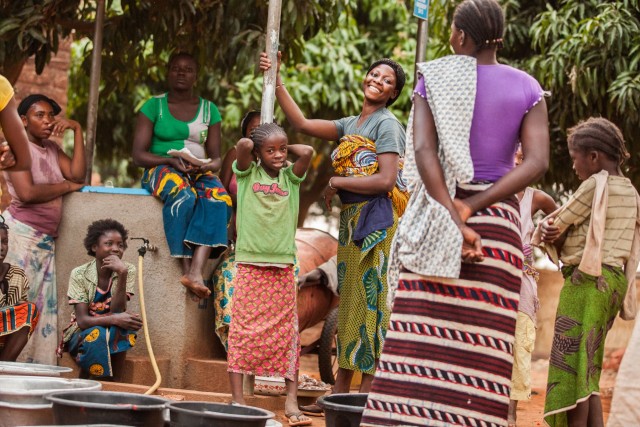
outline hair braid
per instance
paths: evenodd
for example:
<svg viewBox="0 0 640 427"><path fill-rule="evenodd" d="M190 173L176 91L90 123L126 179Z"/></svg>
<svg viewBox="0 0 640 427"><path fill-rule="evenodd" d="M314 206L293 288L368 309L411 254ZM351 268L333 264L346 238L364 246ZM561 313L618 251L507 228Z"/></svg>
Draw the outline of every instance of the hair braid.
<svg viewBox="0 0 640 427"><path fill-rule="evenodd" d="M282 135L287 136L286 133L282 127L275 123L264 123L255 128L251 133L250 138L253 142L256 149L260 147L264 141L266 139L270 136L279 134Z"/></svg>
<svg viewBox="0 0 640 427"><path fill-rule="evenodd" d="M458 5L454 13L453 20L456 27L466 33L474 42L478 51L483 49L503 47L504 19L504 14L499 4L494 0L466 0Z"/></svg>
<svg viewBox="0 0 640 427"><path fill-rule="evenodd" d="M608 120L600 117L592 117L567 130L567 137L569 144L584 151L593 150L599 151L605 154L611 159L622 165L630 156L625 144L624 138L621 131L615 124Z"/></svg>

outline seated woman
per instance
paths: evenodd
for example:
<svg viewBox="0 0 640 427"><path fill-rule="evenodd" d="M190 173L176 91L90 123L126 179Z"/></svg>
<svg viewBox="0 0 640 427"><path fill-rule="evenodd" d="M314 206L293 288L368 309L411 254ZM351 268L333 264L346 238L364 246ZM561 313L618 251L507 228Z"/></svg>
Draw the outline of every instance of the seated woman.
<svg viewBox="0 0 640 427"><path fill-rule="evenodd" d="M127 302L134 293L135 275L135 266L121 260L127 245L128 232L121 223L111 219L97 220L89 225L84 242L87 253L95 259L74 269L71 273L68 291L69 304L74 306L71 323L64 331L58 354L61 358L63 351L69 351L81 368L81 377L87 378L91 375L95 377L110 377L116 381L120 381L127 351L135 345L136 331L143 327L140 315L127 312Z"/></svg>
<svg viewBox="0 0 640 427"><path fill-rule="evenodd" d="M30 142L28 146L32 161L30 170L4 172L9 192L13 198L5 214L7 225L11 228L10 239L11 252L7 257L7 262L24 270L30 284L28 299L35 303L40 313L38 329L20 356L20 360L51 365L56 363L55 351L58 339L57 318L57 294L55 278L55 241L62 216L62 196L82 188L86 172L84 141L80 124L76 121L55 117L62 111L57 102L40 93L28 96L19 103L18 111ZM66 130L72 130L74 134L74 148L71 158L50 137L62 137Z"/></svg>
<svg viewBox="0 0 640 427"><path fill-rule="evenodd" d="M171 256L182 260L183 277L179 281L201 299L207 297L212 292L204 285L203 270L206 259L218 257L227 247L227 226L231 213L231 200L220 180L214 173L220 169L221 163L219 151L221 135L220 128L221 116L215 103L193 94L197 76L197 62L192 55L185 53L176 53L168 61L168 92L151 98L142 107L137 119L132 156L137 165L145 168L141 186L164 201L163 216L165 232ZM185 149L192 155L191 160L173 156L168 153ZM201 161L206 156L211 160L205 163Z"/></svg>
<svg viewBox="0 0 640 427"><path fill-rule="evenodd" d="M0 335L0 361L15 361L27 343L39 320L39 313L34 303L28 302L27 293L29 286L24 270L3 261L9 248L8 227L0 214Z"/></svg>

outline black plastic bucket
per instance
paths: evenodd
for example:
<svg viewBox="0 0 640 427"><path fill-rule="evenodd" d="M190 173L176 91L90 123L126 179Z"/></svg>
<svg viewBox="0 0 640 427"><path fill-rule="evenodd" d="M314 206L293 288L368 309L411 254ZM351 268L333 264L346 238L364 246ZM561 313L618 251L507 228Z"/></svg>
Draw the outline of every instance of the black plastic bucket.
<svg viewBox="0 0 640 427"><path fill-rule="evenodd" d="M164 415L166 400L162 398L133 393L101 392L57 392L46 395L45 399L53 403L54 418L57 424L62 425L95 424L115 424L139 427L156 427L163 426L165 422Z"/></svg>
<svg viewBox="0 0 640 427"><path fill-rule="evenodd" d="M206 402L194 402L186 401L184 402L171 402L166 405L169 409L170 423L170 427L202 427L206 426L227 427L264 427L268 420L275 417L274 413L258 408L248 406Z"/></svg>
<svg viewBox="0 0 640 427"><path fill-rule="evenodd" d="M364 393L346 393L344 394L334 394L322 396L317 400L317 404L325 411L325 417L326 427L359 427L366 403L368 394Z"/></svg>

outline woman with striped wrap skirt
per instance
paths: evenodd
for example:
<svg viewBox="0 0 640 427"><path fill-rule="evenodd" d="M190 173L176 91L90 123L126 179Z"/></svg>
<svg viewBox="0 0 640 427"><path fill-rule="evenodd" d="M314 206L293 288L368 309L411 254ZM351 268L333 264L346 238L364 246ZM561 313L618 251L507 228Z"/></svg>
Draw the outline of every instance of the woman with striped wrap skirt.
<svg viewBox="0 0 640 427"><path fill-rule="evenodd" d="M500 6L493 0L464 0L455 11L450 42L456 54L418 65L419 79L414 92L413 123L408 123L414 139L408 138L408 152L415 146L415 165L405 164L405 171L417 170L419 177L409 183L412 193L392 246L389 276L390 298L395 298L384 347L362 420L364 426L400 425L405 426L506 426L513 358L513 346L522 268L522 249L518 203L514 195L543 174L547 167L549 145L546 107L539 84L527 74L497 62L496 52L502 41L504 18ZM522 165L513 170L513 159L519 140L525 157Z"/></svg>

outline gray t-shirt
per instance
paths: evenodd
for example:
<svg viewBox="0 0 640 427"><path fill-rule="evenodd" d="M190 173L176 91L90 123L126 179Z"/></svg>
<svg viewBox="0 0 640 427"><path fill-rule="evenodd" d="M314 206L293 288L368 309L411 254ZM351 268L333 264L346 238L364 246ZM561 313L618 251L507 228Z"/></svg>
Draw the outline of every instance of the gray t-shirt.
<svg viewBox="0 0 640 427"><path fill-rule="evenodd" d="M338 133L339 139L346 135L356 134L369 139L376 143L376 154L389 153L396 153L403 157L405 149L405 129L396 117L386 108L381 108L369 116L359 128L357 124L360 115L347 117L338 120L334 120Z"/></svg>

